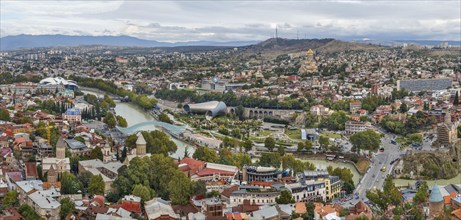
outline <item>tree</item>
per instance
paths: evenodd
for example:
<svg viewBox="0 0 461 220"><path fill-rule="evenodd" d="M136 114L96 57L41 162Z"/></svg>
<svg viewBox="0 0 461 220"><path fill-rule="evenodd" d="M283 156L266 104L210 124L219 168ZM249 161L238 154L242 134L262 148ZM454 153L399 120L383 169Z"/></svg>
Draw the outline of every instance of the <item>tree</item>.
<svg viewBox="0 0 461 220"><path fill-rule="evenodd" d="M329 116L322 119L319 126L321 128L325 128L329 130L344 130L346 121L349 120L346 112L341 110L336 112L335 112Z"/></svg>
<svg viewBox="0 0 461 220"><path fill-rule="evenodd" d="M78 174L80 175L77 176L78 180L82 183L82 186L85 192L87 192L91 178L93 177L93 174L91 172L87 171L84 171Z"/></svg>
<svg viewBox="0 0 461 220"><path fill-rule="evenodd" d="M127 137L125 141L125 146L131 149L135 148L136 147L136 143L138 136L137 138L137 134L132 134L128 136Z"/></svg>
<svg viewBox="0 0 461 220"><path fill-rule="evenodd" d="M244 107L241 105L237 106L235 109L235 113L239 119L239 120L243 120L244 118Z"/></svg>
<svg viewBox="0 0 461 220"><path fill-rule="evenodd" d="M414 203L417 204L422 204L426 202L427 202L429 195L429 188L426 181L422 181L413 199Z"/></svg>
<svg viewBox="0 0 461 220"><path fill-rule="evenodd" d="M381 143L381 134L376 132L372 130L365 130L367 131L357 132L350 136L350 141L357 152L358 152L362 149L369 150L374 150L378 149Z"/></svg>
<svg viewBox="0 0 461 220"><path fill-rule="evenodd" d="M262 153L260 158L259 159L259 165L261 166L265 166L269 167L270 166L275 167L279 167L281 162L281 155L278 153Z"/></svg>
<svg viewBox="0 0 461 220"><path fill-rule="evenodd" d="M15 190L11 190L13 191L8 191L5 195L2 201L5 208L15 207L19 205L18 196L18 192Z"/></svg>
<svg viewBox="0 0 461 220"><path fill-rule="evenodd" d="M159 121L171 124L173 124L173 122L169 117L167 114L163 113L161 113L158 117Z"/></svg>
<svg viewBox="0 0 461 220"><path fill-rule="evenodd" d="M412 133L414 134L410 134L408 137L409 140L413 143L422 143L423 139L423 136L421 134L417 133Z"/></svg>
<svg viewBox="0 0 461 220"><path fill-rule="evenodd" d="M285 148L281 145L279 145L278 148L278 152L281 156L285 155Z"/></svg>
<svg viewBox="0 0 461 220"><path fill-rule="evenodd" d="M205 195L207 190L206 188L206 184L205 181L201 180L199 180L194 183L193 192L194 195Z"/></svg>
<svg viewBox="0 0 461 220"><path fill-rule="evenodd" d="M295 201L292 197L292 195L290 191L288 190L285 190L281 191L281 192L280 196L276 198L276 203L279 204L290 204L295 202Z"/></svg>
<svg viewBox="0 0 461 220"><path fill-rule="evenodd" d="M81 193L78 191L81 191L83 187L82 188L82 183L72 174L68 172L64 172L63 174L62 172L61 183L61 193L64 194L74 194Z"/></svg>
<svg viewBox="0 0 461 220"><path fill-rule="evenodd" d="M264 145L269 151L273 151L273 148L274 150L276 144L275 139L271 137L267 137L265 140Z"/></svg>
<svg viewBox="0 0 461 220"><path fill-rule="evenodd" d="M319 143L321 148L326 150L327 148L328 150L329 142L329 138L323 135L320 135L319 139Z"/></svg>
<svg viewBox="0 0 461 220"><path fill-rule="evenodd" d="M170 193L170 197L172 204L176 204L185 205L187 204L192 193L192 184L190 179L182 172L175 172L171 178L171 180L168 185L168 189Z"/></svg>
<svg viewBox="0 0 461 220"><path fill-rule="evenodd" d="M242 146L245 150L245 152L250 152L248 151L252 150L253 144L251 140L248 139L244 141L242 145Z"/></svg>
<svg viewBox="0 0 461 220"><path fill-rule="evenodd" d="M198 146L192 157L196 159L208 162L216 162L220 159L219 158L215 151L206 147L200 146Z"/></svg>
<svg viewBox="0 0 461 220"><path fill-rule="evenodd" d="M150 188L140 184L138 184L133 187L132 195L139 196L142 200L144 202L151 200L155 194Z"/></svg>
<svg viewBox="0 0 461 220"><path fill-rule="evenodd" d="M76 204L72 201L73 200L69 198L65 198L60 201L61 206L60 211L60 213L61 219L65 219L65 217L76 210L75 205Z"/></svg>
<svg viewBox="0 0 461 220"><path fill-rule="evenodd" d="M40 217L35 211L33 208L26 204L22 204L18 210L18 212L27 220L35 220L40 219Z"/></svg>
<svg viewBox="0 0 461 220"><path fill-rule="evenodd" d="M313 145L312 141L308 140L307 139L304 143L304 147L306 151L311 151L313 146Z"/></svg>
<svg viewBox="0 0 461 220"><path fill-rule="evenodd" d="M128 124L125 118L119 115L116 116L118 123L118 124L121 128L122 127L126 128L128 125Z"/></svg>
<svg viewBox="0 0 461 220"><path fill-rule="evenodd" d="M297 147L297 151L300 152L305 148L305 146L304 142L298 142Z"/></svg>
<svg viewBox="0 0 461 220"><path fill-rule="evenodd" d="M105 184L101 175L94 175L90 180L89 184L88 189L89 194L94 195L102 195L104 194Z"/></svg>
<svg viewBox="0 0 461 220"><path fill-rule="evenodd" d="M103 159L103 155L102 151L100 147L96 146L95 148L91 150L90 154L90 158L93 159L98 159L102 161Z"/></svg>
<svg viewBox="0 0 461 220"><path fill-rule="evenodd" d="M408 111L408 106L404 103L403 102L400 106L400 109L399 109L401 113L404 113Z"/></svg>
<svg viewBox="0 0 461 220"><path fill-rule="evenodd" d="M383 190L379 189L373 191L369 190L367 190L366 195L368 199L379 207L383 212L387 210L388 206L391 205L400 206L402 202L402 198L400 192L395 186L390 175L385 180L383 187Z"/></svg>
<svg viewBox="0 0 461 220"><path fill-rule="evenodd" d="M1 108L0 111L0 120L5 121L9 121L11 120L9 111L5 108Z"/></svg>
<svg viewBox="0 0 461 220"><path fill-rule="evenodd" d="M106 123L109 128L114 129L117 124L116 119L115 121L115 117L111 112L107 112L106 116L104 118L103 122Z"/></svg>

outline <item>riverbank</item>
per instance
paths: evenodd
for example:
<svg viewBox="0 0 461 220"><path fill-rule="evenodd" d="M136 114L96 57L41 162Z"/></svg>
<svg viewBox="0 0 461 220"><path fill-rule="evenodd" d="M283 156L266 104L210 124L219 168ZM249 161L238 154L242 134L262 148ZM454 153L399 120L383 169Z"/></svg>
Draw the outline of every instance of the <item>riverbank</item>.
<svg viewBox="0 0 461 220"><path fill-rule="evenodd" d="M444 179L430 180L426 180L426 181L430 187L436 183L439 185L457 184L461 184L461 173L458 174L458 175L450 179ZM404 187L410 185L408 184L414 185L417 180L401 179L394 179L394 182L397 187Z"/></svg>
<svg viewBox="0 0 461 220"><path fill-rule="evenodd" d="M124 117L127 121L128 127L144 122L151 121L157 121L150 113L144 110L138 106L131 103L122 102L116 101L116 105L114 109L117 115ZM177 145L177 151L169 156L174 157L172 158L184 157L185 151L187 151L190 157L195 151L195 147L192 145L187 143L182 140L178 139L167 133L170 137L173 142ZM79 89L84 93L88 94L92 94L98 96L102 96L107 93L97 89L86 90L86 88ZM149 125L142 128L139 130L147 130L145 131L153 130L157 130L161 129L153 125Z"/></svg>

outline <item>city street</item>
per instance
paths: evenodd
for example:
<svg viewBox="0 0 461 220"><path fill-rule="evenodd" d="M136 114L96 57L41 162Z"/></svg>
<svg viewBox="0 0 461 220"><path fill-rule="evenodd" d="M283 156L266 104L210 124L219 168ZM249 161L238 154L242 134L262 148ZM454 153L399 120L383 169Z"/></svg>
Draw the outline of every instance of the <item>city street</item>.
<svg viewBox="0 0 461 220"><path fill-rule="evenodd" d="M352 199L342 204L347 207L353 206L359 201L367 201L366 195L366 191L374 188L381 189L383 185L385 179L387 175L391 172L392 168L391 161L392 161L400 157L402 153L400 149L398 144L392 144L391 141L394 138L393 135L385 134L383 138L381 139L382 143L381 144L384 148L384 152L378 152L373 156L371 165L367 172L363 177L360 182L355 191Z"/></svg>

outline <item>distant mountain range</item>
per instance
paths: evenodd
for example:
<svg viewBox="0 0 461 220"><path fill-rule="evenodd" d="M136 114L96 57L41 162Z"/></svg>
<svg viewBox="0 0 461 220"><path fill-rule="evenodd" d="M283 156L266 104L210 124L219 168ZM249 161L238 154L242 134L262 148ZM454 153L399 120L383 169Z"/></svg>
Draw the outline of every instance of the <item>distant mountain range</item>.
<svg viewBox="0 0 461 220"><path fill-rule="evenodd" d="M14 50L24 48L49 47L58 46L68 46L91 45L106 45L115 46L138 47L166 47L189 46L211 46L236 47L250 45L258 43L260 41L230 41L226 42L210 41L200 41L178 42L175 43L163 42L152 40L146 40L128 36L81 36L59 35L18 35L14 36L8 36L0 38L0 50Z"/></svg>

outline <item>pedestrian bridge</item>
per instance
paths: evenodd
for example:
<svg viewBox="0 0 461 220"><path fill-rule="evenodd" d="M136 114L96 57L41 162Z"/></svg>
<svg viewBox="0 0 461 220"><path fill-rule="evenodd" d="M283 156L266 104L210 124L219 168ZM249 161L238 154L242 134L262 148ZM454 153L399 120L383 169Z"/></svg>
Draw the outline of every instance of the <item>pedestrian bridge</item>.
<svg viewBox="0 0 461 220"><path fill-rule="evenodd" d="M145 121L147 122L142 122L131 126L126 128L118 127L117 128L122 132L127 135L129 135L135 133L139 131L148 131L157 130L161 128L165 130L169 133L173 135L178 136L183 133L186 129L186 126L181 126L173 125L171 124L158 121Z"/></svg>

